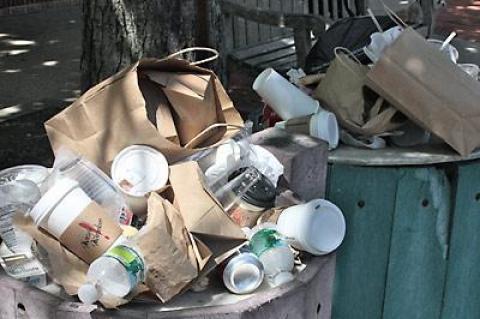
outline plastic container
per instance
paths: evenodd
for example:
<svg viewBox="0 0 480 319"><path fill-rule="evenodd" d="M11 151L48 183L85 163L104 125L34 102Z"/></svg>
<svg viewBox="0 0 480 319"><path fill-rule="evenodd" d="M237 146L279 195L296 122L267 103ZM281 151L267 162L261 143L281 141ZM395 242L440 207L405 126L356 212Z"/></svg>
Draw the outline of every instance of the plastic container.
<svg viewBox="0 0 480 319"><path fill-rule="evenodd" d="M454 63L458 63L457 62L459 58L459 52L453 45L449 44L447 44L447 45L441 52L447 57ZM427 42L433 45L435 48L440 49L443 44L443 40L429 39L428 38Z"/></svg>
<svg viewBox="0 0 480 319"><path fill-rule="evenodd" d="M92 304L104 297L115 298L123 298L136 288L139 283L144 281L145 271L145 262L140 252L134 247L128 244L124 244L113 247L105 254L97 259L91 264L87 273L87 282L78 289L78 296L81 301L86 304Z"/></svg>
<svg viewBox="0 0 480 319"><path fill-rule="evenodd" d="M265 228L256 232L251 238L249 248L259 259L263 265L265 274L271 283L275 285L280 285L293 279L292 271L294 267L294 255L288 244L284 239L275 229Z"/></svg>
<svg viewBox="0 0 480 319"><path fill-rule="evenodd" d="M389 46L400 36L404 29L398 26L395 26L383 32L376 32L370 35L371 40L368 46L364 47L364 52L372 62L376 63L380 58L384 50Z"/></svg>
<svg viewBox="0 0 480 319"><path fill-rule="evenodd" d="M264 278L264 268L257 256L252 253L246 252L242 252L230 258L223 271L222 279L227 289L233 293L238 294L247 294L256 290L261 284Z"/></svg>
<svg viewBox="0 0 480 319"><path fill-rule="evenodd" d="M43 228L56 238L79 257L89 263L102 254L109 248L122 233L122 231L117 222L110 217L103 208L96 203L82 190L77 182L70 179L65 178L56 181L53 187L51 187L29 213L36 225Z"/></svg>
<svg viewBox="0 0 480 319"><path fill-rule="evenodd" d="M274 206L276 194L276 188L267 177L262 174L255 167L243 168L233 173L229 180L235 180L238 176L240 179L235 181L232 191L236 196L236 205L235 205L227 211L229 215L240 227L252 227L256 224L259 217L268 209ZM251 182L253 174L255 180ZM248 187L244 188L246 184Z"/></svg>
<svg viewBox="0 0 480 319"><path fill-rule="evenodd" d="M21 165L5 169L0 172L0 185L19 180L28 180L33 182L39 187L41 187L43 183L48 177L49 173L47 168L39 165Z"/></svg>
<svg viewBox="0 0 480 319"><path fill-rule="evenodd" d="M410 121L408 122L397 130L404 132L402 135L394 135L390 137L391 142L394 144L401 147L407 147L426 144L430 142L432 138L432 134L428 131L422 128Z"/></svg>
<svg viewBox="0 0 480 319"><path fill-rule="evenodd" d="M304 204L292 206L284 210L280 215L277 224L277 230L283 235L292 240L290 243L294 248L308 252L314 255L324 255L336 250L345 237L346 227L344 216L339 208L329 201L322 199L317 199Z"/></svg>
<svg viewBox="0 0 480 319"><path fill-rule="evenodd" d="M127 196L127 203L135 215L145 215L147 208L147 200L146 195L153 191L159 190L167 184L169 173L168 162L162 153L150 147L141 145L132 145L122 150L114 159L111 169L111 175L114 182Z"/></svg>
<svg viewBox="0 0 480 319"><path fill-rule="evenodd" d="M474 64L466 63L462 64L458 64L458 66L473 78L478 81L480 69L478 65Z"/></svg>
<svg viewBox="0 0 480 319"><path fill-rule="evenodd" d="M255 80L252 87L274 111L284 120L300 117L316 113L320 108L319 102L315 100L303 92L294 85L289 82L279 74L273 68L268 68L261 73Z"/></svg>
<svg viewBox="0 0 480 319"><path fill-rule="evenodd" d="M24 179L10 181L6 184L0 185L0 236L5 243L9 250L15 253L20 253L28 255L31 255L31 246L33 242L31 236L16 227L13 223L13 218L18 214L27 214L31 210L41 197L40 191L36 184L32 181Z"/></svg>
<svg viewBox="0 0 480 319"><path fill-rule="evenodd" d="M84 192L93 200L105 208L110 215L121 224L126 225L130 225L132 218L132 214L129 209L124 195L108 176L92 163L70 152L64 151L57 155L54 165L54 170L52 175L55 179L51 182L54 183L59 174L59 178L68 178L77 181Z"/></svg>

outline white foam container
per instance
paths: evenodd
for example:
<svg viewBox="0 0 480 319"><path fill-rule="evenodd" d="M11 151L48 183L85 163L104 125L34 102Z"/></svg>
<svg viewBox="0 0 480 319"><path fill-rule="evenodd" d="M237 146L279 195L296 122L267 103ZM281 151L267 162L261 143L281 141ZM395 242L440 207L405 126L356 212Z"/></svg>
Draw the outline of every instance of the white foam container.
<svg viewBox="0 0 480 319"><path fill-rule="evenodd" d="M335 114L327 111L322 110L311 117L310 122L310 135L328 142L329 146L329 149L334 149L338 146L340 135L339 130L339 126Z"/></svg>
<svg viewBox="0 0 480 319"><path fill-rule="evenodd" d="M140 145L132 145L122 150L114 159L111 169L111 176L115 184L126 194L127 203L135 215L145 215L147 208L147 199L146 195L153 191L159 190L166 185L168 181L169 171L168 163L164 155L158 151L148 146ZM121 185L126 181L132 186L128 189Z"/></svg>
<svg viewBox="0 0 480 319"><path fill-rule="evenodd" d="M68 178L64 178L57 181L45 194L30 212L30 215L37 226L42 227L58 239L59 239L68 227L83 211L93 200L82 190L77 182Z"/></svg>
<svg viewBox="0 0 480 319"><path fill-rule="evenodd" d="M344 217L340 209L332 203L323 199L317 199L304 204L292 206L284 210L279 217L277 224L277 230L284 235L292 240L291 245L300 250L306 251L314 255L324 255L330 253L339 247L345 236L346 229L346 225Z"/></svg>
<svg viewBox="0 0 480 319"><path fill-rule="evenodd" d="M269 68L258 75L253 84L253 88L274 111L284 120L300 117L316 113L320 107L319 102L310 97L288 81L274 70L275 69Z"/></svg>

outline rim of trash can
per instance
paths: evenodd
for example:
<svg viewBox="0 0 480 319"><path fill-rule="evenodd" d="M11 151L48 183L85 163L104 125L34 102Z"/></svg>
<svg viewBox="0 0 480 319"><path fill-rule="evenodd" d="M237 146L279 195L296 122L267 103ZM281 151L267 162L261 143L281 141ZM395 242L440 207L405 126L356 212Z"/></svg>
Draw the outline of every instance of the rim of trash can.
<svg viewBox="0 0 480 319"><path fill-rule="evenodd" d="M424 145L412 147L389 147L382 149L374 150L357 148L349 146L342 145L335 150L330 152L328 162L331 164L345 164L357 166L416 166L440 164L445 163L469 161L477 159L480 159L480 149L466 157L462 157L446 145L439 144L437 145Z"/></svg>

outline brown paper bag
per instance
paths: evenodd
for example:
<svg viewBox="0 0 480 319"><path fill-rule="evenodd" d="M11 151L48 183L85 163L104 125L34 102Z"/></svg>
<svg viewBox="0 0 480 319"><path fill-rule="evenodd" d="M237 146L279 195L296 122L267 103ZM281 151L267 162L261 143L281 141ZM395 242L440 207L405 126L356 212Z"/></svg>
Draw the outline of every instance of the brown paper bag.
<svg viewBox="0 0 480 319"><path fill-rule="evenodd" d="M394 130L403 124L403 121L396 121L397 110L383 103L383 99L377 97L373 97L374 104L366 103L367 99L364 85L369 68L358 63L345 54L339 52L328 69L324 78L320 83L314 92L313 96L320 101L321 105L324 106L335 114L341 126L352 133L364 136L373 136Z"/></svg>
<svg viewBox="0 0 480 319"><path fill-rule="evenodd" d="M89 90L70 106L45 123L45 127L54 152L58 150L61 146L65 146L84 156L107 173L114 158L123 148L133 144L143 144L152 146L162 152L171 163L194 153L195 150L189 148L209 146L233 135L238 132L238 127L243 125L242 119L218 79L212 71L191 65L186 60L170 59L161 60L153 59L144 59L112 76ZM139 84L139 78L146 77L151 71L171 73L176 82L181 82L192 90L183 91L167 81L164 92L176 117L175 124L179 142L186 142L193 136L200 135L196 142L187 149L173 142L176 138L169 115L162 113L156 120L157 127L148 119L145 100L150 94L142 94ZM203 131L209 123L225 123L224 127L216 127L202 135ZM196 79L209 78L208 86L198 87ZM193 115L201 125L191 125L192 108L198 111ZM200 93L205 88L203 100L199 95L191 96L191 92ZM157 101L152 103L164 105L157 96ZM162 136L159 131L163 133L169 136ZM184 118L189 125L183 123ZM230 125L227 129L225 125ZM189 117L184 116L188 113Z"/></svg>
<svg viewBox="0 0 480 319"><path fill-rule="evenodd" d="M201 235L212 236L220 239L233 240L245 240L245 235L239 226L232 220L229 217L218 202L214 198L204 187L202 172L196 162L184 162L170 167L170 183L174 193L174 204L182 215L187 229L195 235Z"/></svg>
<svg viewBox="0 0 480 319"><path fill-rule="evenodd" d="M403 32L397 40L389 47L385 51L375 66L367 77L368 85L391 103L414 122L425 129L430 131L442 139L464 157L480 146L480 83L476 81L445 57L441 52L430 45L415 31L410 28Z"/></svg>
<svg viewBox="0 0 480 319"><path fill-rule="evenodd" d="M185 228L184 222L178 211L174 208L172 204L155 193L151 193L148 200L148 212L147 223L140 231L135 239L137 245L144 255L145 260L148 266L148 270L146 280L146 284L150 289L162 302L166 302L176 295L194 279L197 277L198 271L197 262L194 255L189 255L189 247L191 247L189 234Z"/></svg>

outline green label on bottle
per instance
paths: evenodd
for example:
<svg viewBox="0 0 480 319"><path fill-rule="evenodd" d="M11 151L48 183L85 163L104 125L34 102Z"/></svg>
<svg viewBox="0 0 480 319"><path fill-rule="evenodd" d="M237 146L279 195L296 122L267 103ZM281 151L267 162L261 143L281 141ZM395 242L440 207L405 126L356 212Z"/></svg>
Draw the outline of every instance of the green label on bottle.
<svg viewBox="0 0 480 319"><path fill-rule="evenodd" d="M143 260L139 254L133 249L127 246L122 245L118 245L109 250L105 255L105 257L110 257L115 259L121 263L125 268L129 276L130 281L132 288L136 286L139 282L145 281L144 280L145 265Z"/></svg>
<svg viewBox="0 0 480 319"><path fill-rule="evenodd" d="M273 248L280 247L289 246L283 238L275 229L268 229L263 229L259 231L251 238L250 243L250 249L253 253L259 257L266 251Z"/></svg>

